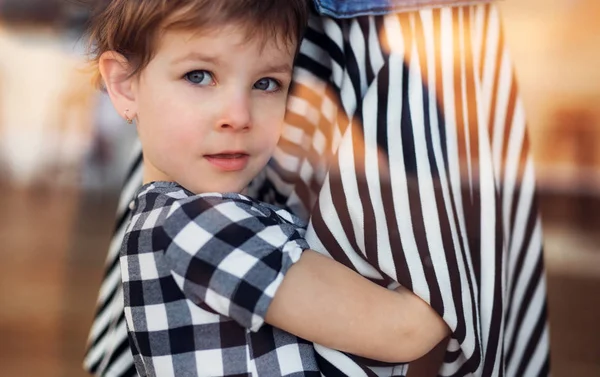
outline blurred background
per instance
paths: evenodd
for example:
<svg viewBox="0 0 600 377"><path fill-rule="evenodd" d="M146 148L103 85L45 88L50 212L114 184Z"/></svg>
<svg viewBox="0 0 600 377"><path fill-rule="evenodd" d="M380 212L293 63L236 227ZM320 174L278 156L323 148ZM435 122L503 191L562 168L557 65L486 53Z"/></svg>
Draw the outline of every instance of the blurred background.
<svg viewBox="0 0 600 377"><path fill-rule="evenodd" d="M116 114L105 96L91 87L89 72L85 70L84 45L81 34L87 14L73 2L57 0L0 0L0 201L0 299L0 376L85 376L81 364L112 228L120 188L135 131ZM600 28L600 0L510 0L501 3L506 39L511 51L527 115L535 159L545 240L545 253L548 281L553 373L555 377L600 376L600 198Z"/></svg>

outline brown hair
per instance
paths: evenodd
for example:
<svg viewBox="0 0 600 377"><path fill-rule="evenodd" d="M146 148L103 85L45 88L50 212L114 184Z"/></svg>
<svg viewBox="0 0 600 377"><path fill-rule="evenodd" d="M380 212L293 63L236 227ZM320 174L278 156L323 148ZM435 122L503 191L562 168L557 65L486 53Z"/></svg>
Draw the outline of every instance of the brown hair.
<svg viewBox="0 0 600 377"><path fill-rule="evenodd" d="M100 57L105 51L115 51L126 57L132 66L131 76L138 74L154 57L158 34L165 30L210 30L226 24L235 23L245 28L248 40L258 36L266 40L273 37L286 46L298 46L307 22L308 14L307 0L103 0L94 13L88 29L92 62L95 66L95 83L100 87L101 80L98 73L97 64Z"/></svg>

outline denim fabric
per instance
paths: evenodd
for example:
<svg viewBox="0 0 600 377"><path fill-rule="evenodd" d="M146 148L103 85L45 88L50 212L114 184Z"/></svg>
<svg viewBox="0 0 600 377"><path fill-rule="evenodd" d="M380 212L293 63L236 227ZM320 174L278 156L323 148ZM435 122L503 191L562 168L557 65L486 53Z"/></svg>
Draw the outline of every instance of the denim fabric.
<svg viewBox="0 0 600 377"><path fill-rule="evenodd" d="M350 18L365 15L381 15L430 7L451 6L463 5L489 2L494 0L314 0L315 6L317 10L321 15L325 15L337 18Z"/></svg>

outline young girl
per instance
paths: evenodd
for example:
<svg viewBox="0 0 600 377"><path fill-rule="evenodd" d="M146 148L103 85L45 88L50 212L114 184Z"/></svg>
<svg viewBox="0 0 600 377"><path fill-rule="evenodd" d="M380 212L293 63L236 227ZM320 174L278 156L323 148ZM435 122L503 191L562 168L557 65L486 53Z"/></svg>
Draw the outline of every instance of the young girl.
<svg viewBox="0 0 600 377"><path fill-rule="evenodd" d="M91 31L101 78L116 109L131 123L135 121L144 151L144 184L132 205L133 215L121 248L121 268L125 299L125 314L137 371L141 375L273 375L320 375L311 344L301 338L363 357L392 362L413 360L423 355L449 333L445 323L426 303L400 287L394 291L382 288L332 260L311 251L303 237L303 224L289 213L239 194L267 163L279 139L295 54L306 18L305 1L244 0L208 1L112 0L95 19Z"/></svg>

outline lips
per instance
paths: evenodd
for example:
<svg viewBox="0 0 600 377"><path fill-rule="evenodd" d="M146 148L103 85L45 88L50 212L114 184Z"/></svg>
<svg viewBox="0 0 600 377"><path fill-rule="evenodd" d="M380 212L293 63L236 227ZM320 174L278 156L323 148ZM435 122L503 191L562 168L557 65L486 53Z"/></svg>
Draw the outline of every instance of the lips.
<svg viewBox="0 0 600 377"><path fill-rule="evenodd" d="M247 153L238 151L233 151L231 152L223 152L204 156L210 164L222 171L237 171L242 170L248 165L249 156Z"/></svg>
<svg viewBox="0 0 600 377"><path fill-rule="evenodd" d="M208 155L206 156L216 158L231 159L242 158L248 156L247 154L241 153L234 153L230 154L223 153L219 154Z"/></svg>

